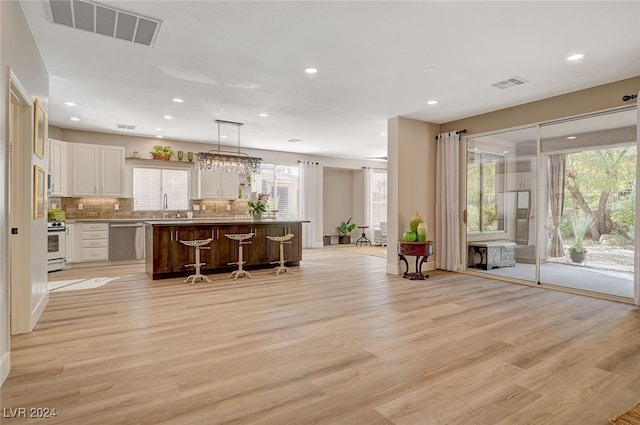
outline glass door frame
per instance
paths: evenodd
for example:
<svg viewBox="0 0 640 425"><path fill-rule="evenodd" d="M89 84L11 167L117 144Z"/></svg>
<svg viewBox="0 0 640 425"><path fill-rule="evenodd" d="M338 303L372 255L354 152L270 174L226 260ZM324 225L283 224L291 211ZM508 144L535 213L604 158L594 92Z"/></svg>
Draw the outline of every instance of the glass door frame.
<svg viewBox="0 0 640 425"><path fill-rule="evenodd" d="M463 207L464 214L460 224L461 272L491 278L535 286L542 286L547 288L558 289L553 285L541 284L540 279L541 257L540 244L546 245L548 237L543 234L546 230L545 226L549 205L546 183L546 176L541 175L548 169L541 151L542 147L541 132L542 127L568 121L572 121L632 110L637 110L636 129L637 129L636 146L638 156L636 160L636 181L640 181L640 109L635 105L625 105L625 106L568 117L503 129L475 134L465 135L461 154L464 158L461 162L461 174L460 183L461 189L460 202ZM529 129L536 128L536 148L535 205L536 211L534 228L536 233L535 256L535 281L523 280L512 278L502 278L468 268L469 260L467 218L467 158L470 140L482 137L513 131ZM624 297L624 301L640 305L640 215L640 190L636 190L635 238L634 245L634 296L631 300ZM585 294L608 299L621 298L601 293L587 293ZM585 292L577 290L578 294Z"/></svg>

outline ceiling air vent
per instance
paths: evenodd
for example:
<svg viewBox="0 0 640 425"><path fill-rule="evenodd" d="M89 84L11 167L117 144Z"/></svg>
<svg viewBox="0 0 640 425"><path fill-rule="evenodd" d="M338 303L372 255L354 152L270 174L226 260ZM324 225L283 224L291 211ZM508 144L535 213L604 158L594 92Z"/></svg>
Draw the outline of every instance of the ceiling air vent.
<svg viewBox="0 0 640 425"><path fill-rule="evenodd" d="M89 1L83 0L49 0L51 22L108 36L149 46L153 46L162 22L156 19L145 17Z"/></svg>
<svg viewBox="0 0 640 425"><path fill-rule="evenodd" d="M525 84L527 81L519 77L511 77L507 79L490 85L492 86L502 90L503 89L505 89Z"/></svg>
<svg viewBox="0 0 640 425"><path fill-rule="evenodd" d="M116 128L122 130L133 130L137 127L134 125L120 124L116 124Z"/></svg>

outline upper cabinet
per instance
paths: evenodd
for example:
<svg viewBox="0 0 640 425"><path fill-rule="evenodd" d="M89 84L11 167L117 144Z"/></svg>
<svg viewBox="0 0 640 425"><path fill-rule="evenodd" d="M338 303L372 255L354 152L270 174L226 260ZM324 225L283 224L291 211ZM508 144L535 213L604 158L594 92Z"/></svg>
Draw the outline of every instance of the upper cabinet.
<svg viewBox="0 0 640 425"><path fill-rule="evenodd" d="M213 199L232 200L238 198L238 174L231 172L216 172L208 170L198 171L199 189L200 187L198 199Z"/></svg>
<svg viewBox="0 0 640 425"><path fill-rule="evenodd" d="M67 163L67 143L65 142L50 139L49 142L49 196L67 196L69 191L67 185L68 180L67 175L68 170Z"/></svg>
<svg viewBox="0 0 640 425"><path fill-rule="evenodd" d="M120 147L80 144L70 144L72 152L72 178L71 196L91 196L124 197L124 163L125 149Z"/></svg>

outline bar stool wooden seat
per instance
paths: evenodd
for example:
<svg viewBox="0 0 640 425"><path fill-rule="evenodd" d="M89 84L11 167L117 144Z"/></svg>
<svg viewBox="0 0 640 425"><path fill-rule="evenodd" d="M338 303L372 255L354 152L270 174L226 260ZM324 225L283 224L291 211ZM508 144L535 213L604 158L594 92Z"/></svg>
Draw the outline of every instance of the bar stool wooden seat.
<svg viewBox="0 0 640 425"><path fill-rule="evenodd" d="M238 241L238 262L232 262L227 265L238 265L238 269L232 272L228 277L233 277L233 280L235 280L239 277L247 276L250 278L252 278L251 274L247 271L243 269L243 264L247 263L243 259L243 245L247 244L251 244L252 242L248 240L254 236L254 233L249 233L247 234L226 234L225 236L232 240Z"/></svg>
<svg viewBox="0 0 640 425"><path fill-rule="evenodd" d="M288 234L284 236L265 236L272 241L279 242L279 261L271 262L269 264L279 264L279 266L275 267L273 271L274 271L277 276L281 272L290 272L289 268L285 266L286 260L284 257L284 244L292 244L291 239L295 236L292 234Z"/></svg>
<svg viewBox="0 0 640 425"><path fill-rule="evenodd" d="M200 240L180 240L181 243L187 246L194 247L195 249L195 263L184 265L187 267L195 267L195 273L187 277L184 282L188 283L191 278L191 285L195 284L197 278L199 280L204 280L211 284L211 280L206 276L201 273L201 265L205 265L207 263L200 263L200 249L211 249L210 247L204 246L209 244L212 240L212 238L208 239Z"/></svg>

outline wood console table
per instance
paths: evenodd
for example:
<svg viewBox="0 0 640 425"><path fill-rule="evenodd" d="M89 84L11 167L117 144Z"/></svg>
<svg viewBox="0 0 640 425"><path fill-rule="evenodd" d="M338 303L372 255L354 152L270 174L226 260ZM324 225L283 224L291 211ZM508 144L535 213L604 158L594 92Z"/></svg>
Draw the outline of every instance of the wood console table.
<svg viewBox="0 0 640 425"><path fill-rule="evenodd" d="M397 253L400 260L404 261L407 270L403 273L402 277L412 280L424 280L430 277L428 274L423 274L421 269L423 264L428 258L428 257L433 255L433 244L431 241L421 242L412 242L398 241L397 246ZM406 256L416 256L415 263L415 272L410 273Z"/></svg>

